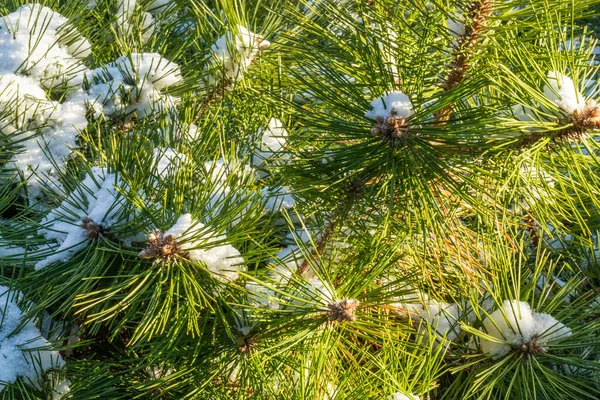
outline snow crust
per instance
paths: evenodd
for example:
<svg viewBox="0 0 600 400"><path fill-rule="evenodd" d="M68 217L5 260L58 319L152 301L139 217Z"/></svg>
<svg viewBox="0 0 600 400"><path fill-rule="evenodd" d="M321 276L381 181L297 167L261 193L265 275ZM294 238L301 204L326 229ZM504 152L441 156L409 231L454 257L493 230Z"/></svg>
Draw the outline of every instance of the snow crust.
<svg viewBox="0 0 600 400"><path fill-rule="evenodd" d="M532 311L529 303L515 300L505 300L500 308L492 313L483 322L486 334L498 340L494 341L480 338L480 349L494 358L499 358L508 354L513 347L517 347L535 340L542 346L551 341L570 336L571 330L547 313L537 313Z"/></svg>
<svg viewBox="0 0 600 400"><path fill-rule="evenodd" d="M372 101L370 104L372 108L371 110L365 113L365 117L376 120L379 119L385 120L391 117L406 118L413 114L412 104L407 95L400 91L393 91Z"/></svg>
<svg viewBox="0 0 600 400"><path fill-rule="evenodd" d="M43 373L51 369L63 367L65 362L57 351L51 349L49 342L41 336L40 332L32 321L27 321L21 330L17 329L24 315L16 302L15 292L9 292L7 287L0 285L0 393L8 383L15 382L18 377L23 377L32 384L38 386Z"/></svg>
<svg viewBox="0 0 600 400"><path fill-rule="evenodd" d="M119 178L114 174L108 173L107 168L93 167L83 181L59 206L48 213L41 222L44 228L39 229L38 233L47 239L55 241L58 245L47 257L36 263L35 269L38 270L58 261L64 262L69 260L76 253L87 246L89 239L86 235L86 230L82 226L83 220L87 218L106 229L120 220L118 215L121 210L119 206L119 195L115 187L122 184Z"/></svg>
<svg viewBox="0 0 600 400"><path fill-rule="evenodd" d="M211 235L203 224L193 219L191 214L183 214L169 230L164 233L164 235L171 235L176 239L180 248L187 251L190 260L204 263L214 277L223 281L233 281L237 279L240 271L245 271L244 260L238 250L228 243L225 243L227 239L225 235Z"/></svg>

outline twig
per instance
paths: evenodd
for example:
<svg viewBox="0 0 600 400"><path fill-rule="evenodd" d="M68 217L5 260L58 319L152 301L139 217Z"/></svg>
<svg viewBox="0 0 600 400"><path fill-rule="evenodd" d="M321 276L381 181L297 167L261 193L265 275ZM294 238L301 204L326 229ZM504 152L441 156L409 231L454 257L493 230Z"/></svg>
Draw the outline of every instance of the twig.
<svg viewBox="0 0 600 400"><path fill-rule="evenodd" d="M310 255L314 256L322 254L325 247L333 235L340 217L344 212L349 210L354 205L353 201L360 196L365 185L364 181L358 177L351 184L344 199L332 214L329 223L323 232L316 245ZM296 274L301 275L308 269L310 257L306 257L298 269Z"/></svg>
<svg viewBox="0 0 600 400"><path fill-rule="evenodd" d="M471 66L470 62L473 55L475 45L480 39L488 21L487 17L491 14L492 10L491 8L492 0L476 0L469 6L468 13L471 23L465 29L464 34L459 37L453 61L450 65L451 70L443 82L442 87L445 92L454 88L459 84L464 81L465 75ZM435 117L438 122L445 122L449 120L451 110L454 105L451 104L436 112Z"/></svg>

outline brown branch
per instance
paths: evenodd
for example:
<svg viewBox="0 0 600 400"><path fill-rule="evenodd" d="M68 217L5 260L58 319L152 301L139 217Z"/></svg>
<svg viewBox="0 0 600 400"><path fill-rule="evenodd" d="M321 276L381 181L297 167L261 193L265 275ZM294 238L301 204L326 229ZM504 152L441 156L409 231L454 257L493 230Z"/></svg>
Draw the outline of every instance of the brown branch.
<svg viewBox="0 0 600 400"><path fill-rule="evenodd" d="M562 129L538 132L534 132L526 135L523 139L517 142L517 147L522 148L527 147L536 143L543 138L551 138L551 144L557 144L567 142L577 142L587 138L587 132L591 130L600 129L600 108L594 100L589 100L582 109L576 110L565 118L559 119L558 123L568 125Z"/></svg>
<svg viewBox="0 0 600 400"><path fill-rule="evenodd" d="M459 84L464 81L465 75L471 66L471 61L476 43L480 40L488 22L488 16L492 13L491 5L493 0L476 0L469 7L468 12L470 24L466 26L464 34L459 37L455 52L454 58L450 66L451 70L444 80L442 86L445 92L454 88ZM445 122L449 120L451 111L453 105L449 105L440 110L435 113L435 117L438 122Z"/></svg>
<svg viewBox="0 0 600 400"><path fill-rule="evenodd" d="M323 232L311 254L311 256L321 255L326 245L331 239L336 228L340 217L344 212L349 210L353 205L353 201L360 196L365 185L364 181L358 177L351 183L344 200L340 203L338 207L332 214L329 223ZM308 269L310 257L306 257L300 266L297 270L297 275L302 275Z"/></svg>

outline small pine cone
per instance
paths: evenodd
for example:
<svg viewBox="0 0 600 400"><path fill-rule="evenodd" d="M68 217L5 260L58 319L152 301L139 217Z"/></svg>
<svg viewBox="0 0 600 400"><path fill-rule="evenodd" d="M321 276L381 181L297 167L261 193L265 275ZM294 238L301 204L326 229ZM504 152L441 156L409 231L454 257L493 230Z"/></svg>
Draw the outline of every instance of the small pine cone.
<svg viewBox="0 0 600 400"><path fill-rule="evenodd" d="M539 334L535 334L529 341L522 343L519 349L521 353L525 358L529 358L537 354L542 354L546 352L546 349L541 345L539 341L540 337Z"/></svg>
<svg viewBox="0 0 600 400"><path fill-rule="evenodd" d="M95 222L89 217L85 217L82 221L80 225L85 231L86 237L90 239L96 239L103 234L105 230L102 225Z"/></svg>
<svg viewBox="0 0 600 400"><path fill-rule="evenodd" d="M330 322L356 321L356 317L355 312L360 303L358 300L350 299L345 299L337 302L332 302L327 305L329 309L328 314Z"/></svg>
<svg viewBox="0 0 600 400"><path fill-rule="evenodd" d="M146 248L139 252L138 256L143 259L150 258L155 258L162 261L168 261L177 256L185 258L188 258L188 253L179 247L176 237L171 234L165 234L157 230L148 235L148 240Z"/></svg>
<svg viewBox="0 0 600 400"><path fill-rule="evenodd" d="M587 119L586 124L589 128L594 129L600 129L600 109L597 104L594 100L590 100L586 105L584 109L587 114Z"/></svg>

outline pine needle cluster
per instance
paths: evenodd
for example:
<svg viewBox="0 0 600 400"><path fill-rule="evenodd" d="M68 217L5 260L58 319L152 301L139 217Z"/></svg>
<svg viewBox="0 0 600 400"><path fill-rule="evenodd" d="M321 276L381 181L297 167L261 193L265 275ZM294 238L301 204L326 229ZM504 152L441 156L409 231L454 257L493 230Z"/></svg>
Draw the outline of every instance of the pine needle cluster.
<svg viewBox="0 0 600 400"><path fill-rule="evenodd" d="M512 399L595 399L600 397L600 88L599 6L597 1L485 0L162 0L8 1L0 3L0 399L382 399L389 400Z"/></svg>

